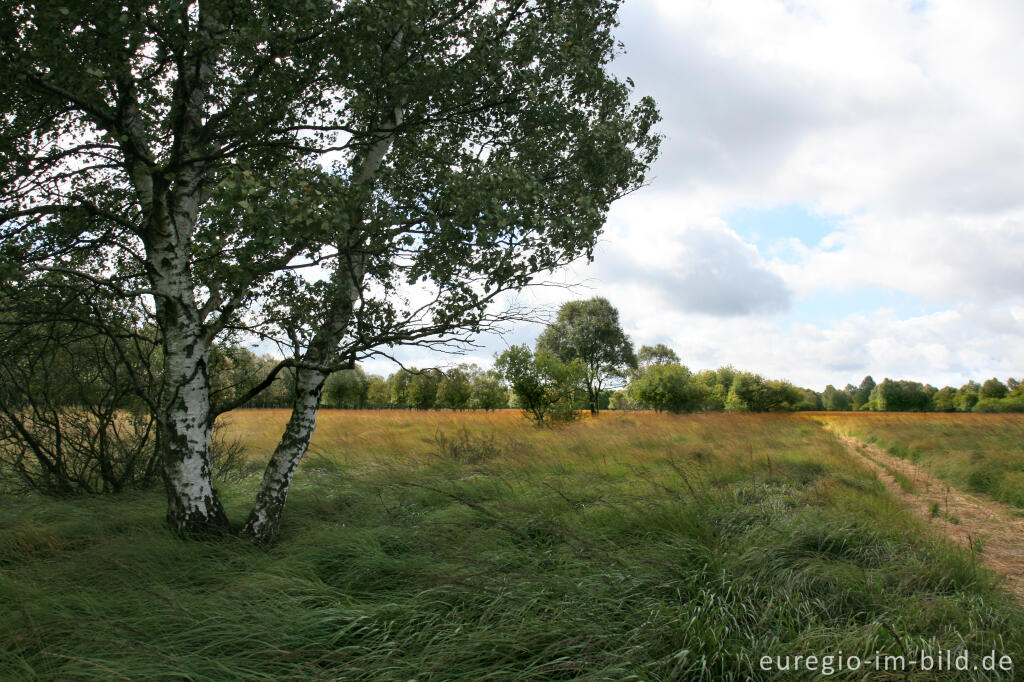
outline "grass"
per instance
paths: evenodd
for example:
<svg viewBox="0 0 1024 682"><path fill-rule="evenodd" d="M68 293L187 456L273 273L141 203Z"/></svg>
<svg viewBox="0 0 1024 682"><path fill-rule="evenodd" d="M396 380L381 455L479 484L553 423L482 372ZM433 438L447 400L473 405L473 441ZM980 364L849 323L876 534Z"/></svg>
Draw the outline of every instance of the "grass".
<svg viewBox="0 0 1024 682"><path fill-rule="evenodd" d="M607 414L556 430L534 430L515 413L326 412L310 455L297 476L279 544L262 550L238 541L184 542L163 529L160 493L58 500L30 497L0 499L0 622L0 678L24 680L139 679L220 680L376 680L579 679L696 680L801 679L799 674L761 671L760 656L895 653L965 648L975 653L1024 651L1024 613L971 552L935 539L817 421L801 416ZM229 427L260 457L285 415L272 410L232 414ZM231 517L242 520L257 480L255 476L222 489Z"/></svg>
<svg viewBox="0 0 1024 682"><path fill-rule="evenodd" d="M820 417L842 431L887 448L890 453L918 464L936 476L961 489L986 494L1005 503L1024 510L1024 414L958 414L866 413L819 413Z"/></svg>

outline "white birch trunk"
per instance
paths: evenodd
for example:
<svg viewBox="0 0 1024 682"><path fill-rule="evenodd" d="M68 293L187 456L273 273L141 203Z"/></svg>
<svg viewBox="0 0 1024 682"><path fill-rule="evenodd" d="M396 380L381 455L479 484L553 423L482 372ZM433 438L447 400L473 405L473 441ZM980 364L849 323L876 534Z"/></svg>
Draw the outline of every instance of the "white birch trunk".
<svg viewBox="0 0 1024 682"><path fill-rule="evenodd" d="M269 542L276 536L285 505L289 488L295 471L307 449L316 425L322 391L328 374L324 371L302 367L296 371L296 390L293 402L291 417L267 467L253 507L241 534L260 542Z"/></svg>
<svg viewBox="0 0 1024 682"><path fill-rule="evenodd" d="M152 230L147 245L148 274L155 293L156 312L164 339L165 400L159 415L161 456L168 499L167 521L173 530L186 535L204 535L225 533L229 526L226 515L212 483L209 455L211 429L210 418L210 390L208 370L209 344L195 299L188 253L198 203L193 196L178 196L173 199L173 208L161 207L151 215Z"/></svg>

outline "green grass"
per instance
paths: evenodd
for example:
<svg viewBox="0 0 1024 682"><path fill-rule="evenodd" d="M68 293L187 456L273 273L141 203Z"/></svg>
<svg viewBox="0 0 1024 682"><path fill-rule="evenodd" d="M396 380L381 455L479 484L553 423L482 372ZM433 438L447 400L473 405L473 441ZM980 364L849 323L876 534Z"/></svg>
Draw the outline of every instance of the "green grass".
<svg viewBox="0 0 1024 682"><path fill-rule="evenodd" d="M262 550L240 541L186 542L163 529L160 493L62 500L7 497L0 502L0 672L0 678L24 680L135 679L187 680L794 679L793 673L764 673L757 664L762 655L857 654L964 648L1018 654L1024 650L1024 614L970 552L938 540L899 506L880 483L814 421L796 416L730 416L606 415L555 431L537 431L511 415L332 414L315 454L299 471L279 544ZM334 449L347 420L361 428L376 424L380 442L364 442L365 451ZM223 490L232 518L243 519L255 478ZM439 447L438 428L461 445L455 450Z"/></svg>
<svg viewBox="0 0 1024 682"><path fill-rule="evenodd" d="M916 463L938 477L964 490L986 494L1011 506L1024 509L1024 414L949 414L825 413L818 416L841 430L884 447L892 454Z"/></svg>

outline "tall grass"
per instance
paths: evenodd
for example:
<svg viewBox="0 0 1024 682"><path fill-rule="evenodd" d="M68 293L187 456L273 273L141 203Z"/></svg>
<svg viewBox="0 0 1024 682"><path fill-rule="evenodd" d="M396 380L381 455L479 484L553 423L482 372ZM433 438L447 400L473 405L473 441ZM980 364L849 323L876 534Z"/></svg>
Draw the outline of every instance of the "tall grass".
<svg viewBox="0 0 1024 682"><path fill-rule="evenodd" d="M864 439L869 439L888 449L890 453L917 463L935 475L964 490L985 493L1005 503L1024 509L1024 414L951 414L824 413L821 417L841 430Z"/></svg>
<svg viewBox="0 0 1024 682"><path fill-rule="evenodd" d="M326 412L290 500L280 543L262 550L239 541L185 542L170 535L160 522L161 497L153 494L57 501L37 498L3 499L0 508L0 655L0 678L29 680L108 679L266 680L689 679L701 680L794 679L794 674L760 671L762 655L859 654L966 647L974 652L1024 653L1024 614L968 552L933 538L816 421L798 416L607 414L555 430L532 429L515 413ZM233 414L229 428L257 451L272 448L270 435L285 415L264 411ZM241 519L256 477L224 487L229 512Z"/></svg>

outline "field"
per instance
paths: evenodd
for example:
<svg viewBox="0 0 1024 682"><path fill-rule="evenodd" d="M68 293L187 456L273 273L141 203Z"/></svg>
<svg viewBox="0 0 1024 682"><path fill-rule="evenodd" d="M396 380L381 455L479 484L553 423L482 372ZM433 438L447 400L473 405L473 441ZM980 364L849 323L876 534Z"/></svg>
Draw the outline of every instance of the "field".
<svg viewBox="0 0 1024 682"><path fill-rule="evenodd" d="M1008 414L846 413L826 413L822 418L839 430L871 443L876 443L892 454L917 464L939 478L963 490L986 494L997 500L1024 510L1024 416Z"/></svg>
<svg viewBox="0 0 1024 682"><path fill-rule="evenodd" d="M353 412L325 411L311 452L297 475L279 544L263 550L239 541L184 542L164 530L161 492L64 500L8 497L0 501L0 650L0 678L24 680L132 679L235 680L344 680L611 679L664 680L820 679L820 672L764 670L760 658L795 656L935 655L946 649L1024 657L1024 610L984 564L984 549L963 548L908 511L866 464L815 416L606 414L558 429L535 430L516 413ZM254 474L221 485L233 520L243 519L264 458L287 414L269 410L230 414L228 432L248 446ZM906 674L878 673L868 679L1014 679L1014 673L924 672L910 668ZM898 443L904 425L849 423L852 432ZM1000 423L984 415L992 431L1018 433L1020 417ZM836 671L835 679L864 679L863 671Z"/></svg>

